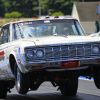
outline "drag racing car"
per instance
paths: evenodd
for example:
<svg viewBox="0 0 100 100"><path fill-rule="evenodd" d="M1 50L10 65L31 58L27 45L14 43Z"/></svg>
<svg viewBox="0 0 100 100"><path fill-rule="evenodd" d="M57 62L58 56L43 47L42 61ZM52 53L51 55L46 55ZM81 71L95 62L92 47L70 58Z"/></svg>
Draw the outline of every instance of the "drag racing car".
<svg viewBox="0 0 100 100"><path fill-rule="evenodd" d="M8 92L15 86L19 94L25 94L29 91L33 91L38 89L41 84L46 81L47 81L51 82L54 87L58 86L58 88L64 96L71 95L76 95L78 87L78 77L81 76L85 76L94 77L96 86L100 89L100 68L96 65L99 65L100 60L100 39L97 37L93 38L93 37L86 36L86 34L82 27L77 19L68 18L59 19L61 18L55 18L53 19L48 18L44 19L36 19L24 21L12 22L5 24L2 28L0 34L0 98L6 98Z"/></svg>

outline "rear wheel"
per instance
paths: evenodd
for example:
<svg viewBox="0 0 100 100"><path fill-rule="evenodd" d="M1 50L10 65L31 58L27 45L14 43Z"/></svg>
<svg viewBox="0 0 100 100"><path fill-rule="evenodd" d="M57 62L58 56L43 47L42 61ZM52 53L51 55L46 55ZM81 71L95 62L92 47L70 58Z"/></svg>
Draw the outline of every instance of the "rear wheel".
<svg viewBox="0 0 100 100"><path fill-rule="evenodd" d="M73 80L67 81L63 84L64 85L60 87L60 89L61 93L65 96L72 96L76 95L78 86L78 78Z"/></svg>
<svg viewBox="0 0 100 100"><path fill-rule="evenodd" d="M5 99L7 95L7 83L4 81L0 81L0 99Z"/></svg>
<svg viewBox="0 0 100 100"><path fill-rule="evenodd" d="M15 80L16 88L19 94L26 94L28 92L29 88L29 79L28 74L25 74L20 71L16 63L14 67L15 69Z"/></svg>

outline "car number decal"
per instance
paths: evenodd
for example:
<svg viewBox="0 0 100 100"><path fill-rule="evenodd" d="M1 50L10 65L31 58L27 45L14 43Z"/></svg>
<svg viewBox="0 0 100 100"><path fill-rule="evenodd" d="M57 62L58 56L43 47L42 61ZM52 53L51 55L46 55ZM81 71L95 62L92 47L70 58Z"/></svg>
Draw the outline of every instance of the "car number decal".
<svg viewBox="0 0 100 100"><path fill-rule="evenodd" d="M1 51L0 54L0 61L3 60L4 60L4 51Z"/></svg>

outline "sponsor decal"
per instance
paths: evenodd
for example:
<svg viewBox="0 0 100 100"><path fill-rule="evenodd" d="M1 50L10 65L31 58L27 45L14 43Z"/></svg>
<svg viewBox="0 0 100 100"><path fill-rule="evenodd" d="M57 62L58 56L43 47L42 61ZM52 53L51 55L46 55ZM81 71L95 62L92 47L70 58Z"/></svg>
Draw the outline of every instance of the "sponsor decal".
<svg viewBox="0 0 100 100"><path fill-rule="evenodd" d="M0 61L3 60L4 60L4 51L1 51L0 54Z"/></svg>
<svg viewBox="0 0 100 100"><path fill-rule="evenodd" d="M7 72L11 75L12 74L11 71Z"/></svg>
<svg viewBox="0 0 100 100"><path fill-rule="evenodd" d="M10 68L10 65L8 65L8 68Z"/></svg>
<svg viewBox="0 0 100 100"><path fill-rule="evenodd" d="M2 69L1 74L4 74L6 72L3 70Z"/></svg>
<svg viewBox="0 0 100 100"><path fill-rule="evenodd" d="M20 54L20 48L19 46L18 51Z"/></svg>
<svg viewBox="0 0 100 100"><path fill-rule="evenodd" d="M21 61L20 58L19 60L18 58L17 60L20 65Z"/></svg>
<svg viewBox="0 0 100 100"><path fill-rule="evenodd" d="M16 26L21 26L25 25L32 24L32 22L26 22L22 23L18 23L14 25Z"/></svg>
<svg viewBox="0 0 100 100"><path fill-rule="evenodd" d="M50 23L50 20L44 20L44 23Z"/></svg>
<svg viewBox="0 0 100 100"><path fill-rule="evenodd" d="M6 71L5 69L5 73L8 73L7 69Z"/></svg>
<svg viewBox="0 0 100 100"><path fill-rule="evenodd" d="M1 75L5 74L7 76L12 75L11 71L6 70L2 70L0 67L0 75L3 74Z"/></svg>
<svg viewBox="0 0 100 100"><path fill-rule="evenodd" d="M4 54L4 51L2 51L1 50L0 55Z"/></svg>

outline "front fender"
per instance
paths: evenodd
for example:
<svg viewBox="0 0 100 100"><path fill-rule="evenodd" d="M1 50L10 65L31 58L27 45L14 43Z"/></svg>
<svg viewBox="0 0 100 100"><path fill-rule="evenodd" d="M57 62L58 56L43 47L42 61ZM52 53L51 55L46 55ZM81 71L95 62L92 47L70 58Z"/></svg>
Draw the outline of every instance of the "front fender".
<svg viewBox="0 0 100 100"><path fill-rule="evenodd" d="M19 54L14 53L16 52L11 52L9 56L9 60L11 55L14 57L15 61L16 62L19 69L22 73L25 73L25 69L21 66L22 65L18 63L18 59L19 60L21 55ZM14 66L13 65L13 67L14 67Z"/></svg>

